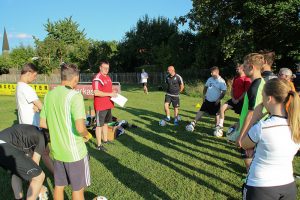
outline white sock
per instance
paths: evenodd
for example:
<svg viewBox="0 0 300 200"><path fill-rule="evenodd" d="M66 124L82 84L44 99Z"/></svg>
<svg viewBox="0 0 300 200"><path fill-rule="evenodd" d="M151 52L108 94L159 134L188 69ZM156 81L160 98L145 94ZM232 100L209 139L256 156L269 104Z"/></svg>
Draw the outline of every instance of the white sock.
<svg viewBox="0 0 300 200"><path fill-rule="evenodd" d="M223 127L224 119L221 119L220 117L219 122L219 126Z"/></svg>

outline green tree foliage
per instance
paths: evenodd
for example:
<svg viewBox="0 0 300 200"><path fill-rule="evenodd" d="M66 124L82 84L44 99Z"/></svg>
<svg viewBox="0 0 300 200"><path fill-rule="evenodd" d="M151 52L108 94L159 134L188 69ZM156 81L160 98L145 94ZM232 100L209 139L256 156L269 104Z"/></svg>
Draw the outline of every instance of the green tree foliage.
<svg viewBox="0 0 300 200"><path fill-rule="evenodd" d="M134 71L134 67L135 68L142 65L151 65L156 64L163 65L172 60L171 55L169 43L169 38L174 35L178 34L178 30L176 24L168 19L163 17L161 17L150 19L147 15L137 21L136 27L129 31L125 33L125 37L118 47L119 53L118 57L119 63L123 66L125 70L130 71Z"/></svg>
<svg viewBox="0 0 300 200"><path fill-rule="evenodd" d="M198 32L200 44L197 48L197 60L195 64L204 67L209 67L213 64L218 65L230 65L242 59L244 55L250 52L256 51L264 49L274 50L278 56L277 64L281 66L288 66L294 62L299 58L300 42L300 22L299 18L300 4L300 0L265 0L267 1L251 0L242 1L236 0L226 0L222 1L216 0L209 0L205 1L197 0L193 0L193 9L186 15L177 19L177 23L189 23L190 28Z"/></svg>
<svg viewBox="0 0 300 200"><path fill-rule="evenodd" d="M47 32L47 35L45 39L41 41L34 37L37 50L37 54L39 58L39 63L42 67L44 72L50 72L59 67L59 63L64 62L69 62L76 63L81 68L85 68L86 61L89 53L89 41L85 38L86 36L83 30L79 30L79 24L73 21L71 17L53 22L48 19L47 23L43 26Z"/></svg>
<svg viewBox="0 0 300 200"><path fill-rule="evenodd" d="M9 72L9 68L12 66L11 61L9 57L10 56L4 55L0 55L0 75L5 74Z"/></svg>
<svg viewBox="0 0 300 200"><path fill-rule="evenodd" d="M33 47L27 46L26 47L22 45L18 47L13 49L9 55L10 63L10 67L21 69L23 65L29 62L32 62L32 59L35 55L35 50Z"/></svg>
<svg viewBox="0 0 300 200"><path fill-rule="evenodd" d="M99 63L102 61L109 61L113 67L110 69L113 71L117 70L117 66L115 64L115 55L116 57L118 43L115 41L107 41L109 42L103 41L99 41L91 40L89 44L89 55L87 56L88 66L89 66L87 70L90 71L94 72L98 72L99 70Z"/></svg>

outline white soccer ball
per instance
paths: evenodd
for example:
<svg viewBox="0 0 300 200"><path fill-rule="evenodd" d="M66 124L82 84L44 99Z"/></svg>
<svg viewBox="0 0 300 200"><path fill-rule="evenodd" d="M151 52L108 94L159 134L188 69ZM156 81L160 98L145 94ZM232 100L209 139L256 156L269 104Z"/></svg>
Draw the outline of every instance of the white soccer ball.
<svg viewBox="0 0 300 200"><path fill-rule="evenodd" d="M192 132L194 131L194 126L192 124L188 124L185 129L187 130L185 131Z"/></svg>
<svg viewBox="0 0 300 200"><path fill-rule="evenodd" d="M159 125L162 126L166 126L166 121L163 119L162 118L159 122Z"/></svg>
<svg viewBox="0 0 300 200"><path fill-rule="evenodd" d="M107 198L103 196L98 196L93 199L94 200L107 200Z"/></svg>
<svg viewBox="0 0 300 200"><path fill-rule="evenodd" d="M219 129L220 130L215 130L214 132L214 136L218 137L222 137L223 135L223 130Z"/></svg>

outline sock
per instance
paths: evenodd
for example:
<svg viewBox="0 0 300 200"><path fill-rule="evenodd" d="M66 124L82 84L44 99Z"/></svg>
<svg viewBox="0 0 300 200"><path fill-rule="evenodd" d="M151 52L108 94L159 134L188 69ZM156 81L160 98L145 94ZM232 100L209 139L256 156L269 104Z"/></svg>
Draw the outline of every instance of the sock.
<svg viewBox="0 0 300 200"><path fill-rule="evenodd" d="M220 117L219 122L219 126L223 127L224 119L221 119Z"/></svg>
<svg viewBox="0 0 300 200"><path fill-rule="evenodd" d="M170 116L168 116L167 117L170 121Z"/></svg>

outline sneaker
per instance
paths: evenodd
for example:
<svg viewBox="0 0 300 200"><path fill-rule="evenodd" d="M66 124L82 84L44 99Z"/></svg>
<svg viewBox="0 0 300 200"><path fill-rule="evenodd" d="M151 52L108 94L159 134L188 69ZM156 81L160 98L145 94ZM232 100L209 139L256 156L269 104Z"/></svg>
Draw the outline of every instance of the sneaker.
<svg viewBox="0 0 300 200"><path fill-rule="evenodd" d="M37 200L48 200L49 199L48 196L48 191L47 187L43 186L42 187L41 191L42 191L37 198Z"/></svg>
<svg viewBox="0 0 300 200"><path fill-rule="evenodd" d="M171 119L167 117L166 117L163 119L167 122L169 122Z"/></svg>
<svg viewBox="0 0 300 200"><path fill-rule="evenodd" d="M177 126L179 125L179 122L176 118L174 121L174 125Z"/></svg>
<svg viewBox="0 0 300 200"><path fill-rule="evenodd" d="M100 145L95 149L102 151L107 151L107 150L102 144Z"/></svg>
<svg viewBox="0 0 300 200"><path fill-rule="evenodd" d="M102 143L107 144L113 144L113 142L112 142L108 140L109 141L105 141Z"/></svg>

